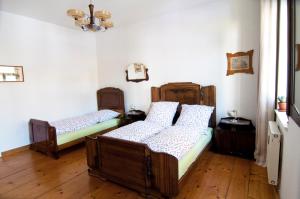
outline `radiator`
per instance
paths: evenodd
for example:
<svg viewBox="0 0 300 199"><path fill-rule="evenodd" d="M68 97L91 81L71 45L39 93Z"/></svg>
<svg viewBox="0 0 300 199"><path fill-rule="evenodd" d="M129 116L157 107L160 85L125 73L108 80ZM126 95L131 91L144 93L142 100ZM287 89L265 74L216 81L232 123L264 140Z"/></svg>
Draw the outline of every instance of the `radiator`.
<svg viewBox="0 0 300 199"><path fill-rule="evenodd" d="M277 123L273 121L269 121L268 129L268 133L267 152L267 166L268 180L269 184L276 185L277 185L278 181L279 162L280 150L280 142L281 136L280 131L278 128Z"/></svg>

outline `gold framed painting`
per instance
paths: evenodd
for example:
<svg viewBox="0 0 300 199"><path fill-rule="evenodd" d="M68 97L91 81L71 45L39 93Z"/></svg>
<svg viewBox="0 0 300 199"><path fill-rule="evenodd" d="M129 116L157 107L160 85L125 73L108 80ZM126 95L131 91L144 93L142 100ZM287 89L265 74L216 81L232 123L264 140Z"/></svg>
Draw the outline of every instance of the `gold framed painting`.
<svg viewBox="0 0 300 199"><path fill-rule="evenodd" d="M23 66L16 66L0 65L0 82L24 82L24 79Z"/></svg>
<svg viewBox="0 0 300 199"><path fill-rule="evenodd" d="M226 54L227 56L227 64L228 62L227 71L227 76L232 75L236 73L243 73L254 74L252 63L253 56L254 50L251 50L247 52L228 53Z"/></svg>

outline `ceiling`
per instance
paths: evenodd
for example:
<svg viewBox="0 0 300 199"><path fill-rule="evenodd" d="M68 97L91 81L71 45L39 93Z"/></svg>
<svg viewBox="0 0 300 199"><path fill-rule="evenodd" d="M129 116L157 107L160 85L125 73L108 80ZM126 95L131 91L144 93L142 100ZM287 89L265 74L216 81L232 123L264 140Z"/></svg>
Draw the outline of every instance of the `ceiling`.
<svg viewBox="0 0 300 199"><path fill-rule="evenodd" d="M104 9L112 12L112 20L115 26L120 26L138 22L144 20L149 19L158 15L162 15L167 13L176 12L183 9L187 9L212 0L95 0L95 10L99 10ZM71 28L75 27L71 18L66 15L66 11L71 8L83 9L87 14L88 8L89 0L0 0L0 10L34 18L40 20Z"/></svg>

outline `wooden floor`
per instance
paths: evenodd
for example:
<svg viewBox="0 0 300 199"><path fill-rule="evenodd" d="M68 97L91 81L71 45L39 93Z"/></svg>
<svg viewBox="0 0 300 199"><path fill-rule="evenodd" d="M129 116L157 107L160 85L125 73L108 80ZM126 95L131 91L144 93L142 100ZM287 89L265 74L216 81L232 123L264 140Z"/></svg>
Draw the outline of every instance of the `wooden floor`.
<svg viewBox="0 0 300 199"><path fill-rule="evenodd" d="M141 198L137 193L109 182L105 182L89 176L87 170L84 147L79 147L64 153L59 160L54 160L50 158L33 151L26 151L5 159L0 159L0 199L22 199L41 198L46 199L66 198L75 199L79 198L124 199L136 199ZM198 164L177 198L180 199L205 199L216 198L241 199L245 198L250 199L274 199L278 198L274 187L267 184L266 171L265 169L255 165L254 162L229 156L224 156L210 152L206 152L202 157Z"/></svg>

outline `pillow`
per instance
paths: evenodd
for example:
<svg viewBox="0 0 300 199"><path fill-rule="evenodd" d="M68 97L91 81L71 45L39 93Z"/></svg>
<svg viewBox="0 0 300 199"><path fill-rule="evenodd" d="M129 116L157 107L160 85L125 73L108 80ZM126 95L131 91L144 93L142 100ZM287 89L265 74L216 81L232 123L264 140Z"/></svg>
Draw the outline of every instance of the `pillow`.
<svg viewBox="0 0 300 199"><path fill-rule="evenodd" d="M182 109L179 117L175 125L176 126L181 126L196 127L202 129L207 129L210 118L211 115L214 109L214 107L202 105L182 105Z"/></svg>
<svg viewBox="0 0 300 199"><path fill-rule="evenodd" d="M119 116L121 114L119 113L118 112L106 109L104 109L99 111L98 111L94 113L94 116L97 122L99 123L115 118Z"/></svg>
<svg viewBox="0 0 300 199"><path fill-rule="evenodd" d="M164 127L167 127L172 125L172 122L177 109L179 103L177 102L153 102L150 107L150 110L145 120L145 121L152 122L156 123Z"/></svg>

